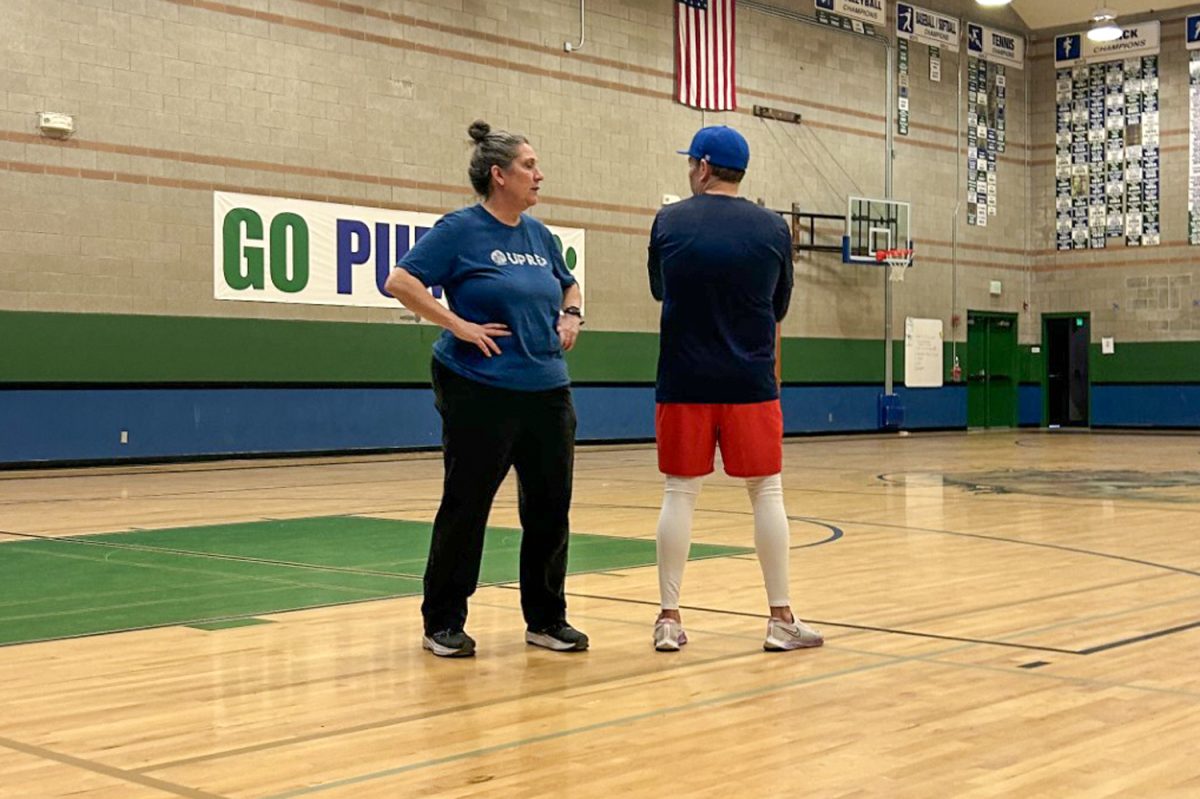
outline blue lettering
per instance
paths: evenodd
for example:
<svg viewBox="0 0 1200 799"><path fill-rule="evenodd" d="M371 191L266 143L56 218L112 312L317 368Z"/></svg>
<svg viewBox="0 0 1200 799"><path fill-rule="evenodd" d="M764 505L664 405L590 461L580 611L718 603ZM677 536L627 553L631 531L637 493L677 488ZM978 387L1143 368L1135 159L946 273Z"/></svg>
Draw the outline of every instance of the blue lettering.
<svg viewBox="0 0 1200 799"><path fill-rule="evenodd" d="M351 267L365 263L369 260L371 252L371 231L362 221L338 219L337 224L337 293L342 294L352 294L352 282Z"/></svg>
<svg viewBox="0 0 1200 799"><path fill-rule="evenodd" d="M394 262L390 258L391 229L387 223L378 222L375 225L375 239L374 246L376 271L375 280L377 289L381 296L389 297L383 287ZM397 239L400 238L400 226L397 226ZM404 228L404 233L407 234L407 228Z"/></svg>

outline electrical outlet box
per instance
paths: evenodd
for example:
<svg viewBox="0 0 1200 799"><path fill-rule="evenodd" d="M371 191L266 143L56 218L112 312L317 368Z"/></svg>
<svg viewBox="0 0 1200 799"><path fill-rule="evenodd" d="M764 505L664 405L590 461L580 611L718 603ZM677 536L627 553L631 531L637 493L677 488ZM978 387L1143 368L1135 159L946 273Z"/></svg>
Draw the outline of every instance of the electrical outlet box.
<svg viewBox="0 0 1200 799"><path fill-rule="evenodd" d="M68 114L42 111L38 116L38 127L46 135L58 138L65 138L73 133L75 129L73 117Z"/></svg>

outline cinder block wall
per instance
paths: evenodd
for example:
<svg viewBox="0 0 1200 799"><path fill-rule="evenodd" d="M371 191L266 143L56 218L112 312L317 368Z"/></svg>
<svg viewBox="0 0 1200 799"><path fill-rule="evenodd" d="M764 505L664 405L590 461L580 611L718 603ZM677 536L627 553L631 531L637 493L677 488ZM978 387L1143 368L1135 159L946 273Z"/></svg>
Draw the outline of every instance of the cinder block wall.
<svg viewBox="0 0 1200 799"><path fill-rule="evenodd" d="M1110 335L1120 342L1196 341L1200 332L1200 248L1188 245L1189 103L1189 57L1185 48L1183 14L1172 12L1156 15L1161 21L1161 52L1159 57L1161 245L1127 248L1123 239L1107 239L1105 249L1058 251L1055 245L1055 74L1052 36L1046 36L1032 48L1034 157L1030 174L1034 191L1031 207L1033 238L1030 254L1035 287L1034 311L1038 313L1091 311L1093 342Z"/></svg>
<svg viewBox="0 0 1200 799"><path fill-rule="evenodd" d="M212 288L212 191L228 190L441 213L473 201L465 176L468 122L477 117L531 136L548 176L537 215L550 222L587 228L589 330L654 331L658 311L647 292L644 271L645 236L663 193L687 193L682 149L700 124L728 123L745 132L754 153L743 193L774 208L843 213L847 194L882 195L884 185L885 49L858 38L742 7L737 17L739 112L702 114L672 101L673 3L669 0L587 0L587 43L580 52L564 54L562 42L579 38L578 4L572 0L467 0L336 3L329 0L6 0L0 9L0 309L363 322L395 320L388 310L215 301ZM1149 287L1127 283L1147 277L1144 268L1029 273L1030 251L1049 247L1042 219L1054 187L1044 179L1046 91L1053 69L1035 59L1027 69L1040 96L1031 172L1024 73L1009 69L1008 150L999 161L1000 210L985 229L959 223L957 251L952 248L954 205L966 192L965 157L954 136L960 55L943 50L943 81L929 82L927 47L911 47L911 135L895 139L895 197L912 201L920 262L896 294L896 315L942 318L950 335L963 339L964 325L951 332L951 316L976 308L1013 311L1073 305L1074 297L1054 285L1082 279L1094 308ZM785 336L877 339L882 333L882 272L814 254L798 260L796 303ZM1010 12L983 12L966 0L927 0L923 5L1017 32L1021 24ZM36 132L35 113L46 109L74 114L79 131L64 144ZM802 112L802 126L763 121L748 113L756 103ZM1169 83L1170 57L1164 57L1164 129L1186 127L1168 97L1185 89ZM813 14L812 0L773 0L777 9ZM1184 152L1167 148L1163 173L1179 172ZM1164 205L1183 190L1181 176L1164 182ZM1189 270L1176 266L1153 271L1176 284ZM986 292L993 278L1005 284L999 299ZM1158 335L1147 318L1129 330ZM1037 255L1038 268L1055 262L1054 256ZM1177 223L1166 238L1181 238Z"/></svg>

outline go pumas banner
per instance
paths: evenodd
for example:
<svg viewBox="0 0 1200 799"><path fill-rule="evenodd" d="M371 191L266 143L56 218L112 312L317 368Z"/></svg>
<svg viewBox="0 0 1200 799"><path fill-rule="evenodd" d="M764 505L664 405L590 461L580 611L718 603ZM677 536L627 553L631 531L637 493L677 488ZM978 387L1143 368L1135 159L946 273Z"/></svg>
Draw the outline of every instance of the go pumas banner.
<svg viewBox="0 0 1200 799"><path fill-rule="evenodd" d="M400 309L399 303L382 289L393 266L432 228L441 215L242 194L213 192L214 298L228 300L389 308ZM584 290L585 230L548 226L560 248L570 271ZM431 287L431 293L444 302L440 287Z"/></svg>
<svg viewBox="0 0 1200 799"><path fill-rule="evenodd" d="M916 6L905 3L898 3L896 14L896 32L898 37L937 47L944 47L953 52L958 52L959 48L960 22L957 18L938 13Z"/></svg>
<svg viewBox="0 0 1200 799"><path fill-rule="evenodd" d="M1023 36L969 22L966 27L967 35L967 49L970 56L1020 69L1024 68L1025 41Z"/></svg>
<svg viewBox="0 0 1200 799"><path fill-rule="evenodd" d="M815 0L815 8L882 27L886 20L885 0Z"/></svg>
<svg viewBox="0 0 1200 799"><path fill-rule="evenodd" d="M1095 63L1123 59L1129 57L1156 55L1160 52L1160 24L1157 20L1128 26L1123 29L1121 38L1110 42L1091 42L1082 32L1057 36L1055 42L1055 67L1065 67L1085 63Z"/></svg>

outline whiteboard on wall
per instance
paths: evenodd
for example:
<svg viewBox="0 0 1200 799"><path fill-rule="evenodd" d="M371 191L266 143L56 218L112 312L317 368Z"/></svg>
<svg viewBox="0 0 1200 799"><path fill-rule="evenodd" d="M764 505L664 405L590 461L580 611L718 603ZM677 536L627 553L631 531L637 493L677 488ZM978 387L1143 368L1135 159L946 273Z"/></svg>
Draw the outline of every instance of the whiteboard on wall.
<svg viewBox="0 0 1200 799"><path fill-rule="evenodd" d="M905 386L909 388L941 387L943 383L943 322L939 319L922 319L907 317L905 324Z"/></svg>

